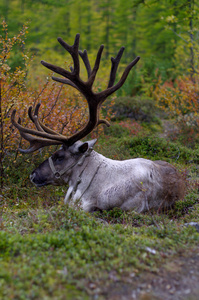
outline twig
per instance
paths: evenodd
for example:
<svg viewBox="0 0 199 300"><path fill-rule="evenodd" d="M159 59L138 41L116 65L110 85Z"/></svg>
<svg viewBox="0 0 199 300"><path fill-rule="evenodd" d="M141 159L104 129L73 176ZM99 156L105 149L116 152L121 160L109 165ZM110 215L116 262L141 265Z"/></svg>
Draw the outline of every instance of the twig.
<svg viewBox="0 0 199 300"><path fill-rule="evenodd" d="M56 105L59 99L59 97L63 87L63 83L60 88L54 103L51 108L47 115L42 119L44 119L48 117L51 113Z"/></svg>

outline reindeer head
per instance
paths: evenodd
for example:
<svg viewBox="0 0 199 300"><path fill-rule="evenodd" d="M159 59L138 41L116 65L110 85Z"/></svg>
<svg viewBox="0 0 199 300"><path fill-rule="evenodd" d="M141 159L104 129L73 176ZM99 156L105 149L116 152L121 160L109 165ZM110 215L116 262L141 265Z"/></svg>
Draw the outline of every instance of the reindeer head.
<svg viewBox="0 0 199 300"><path fill-rule="evenodd" d="M79 141L75 142L72 146L68 147L64 145L57 151L51 156L42 163L31 173L30 178L35 185L39 187L50 184L55 185L63 185L64 183L68 183L69 178L73 169L74 169L76 165L80 165L84 163L85 156L89 156L91 151L92 151L93 147L97 140L96 139L91 141L83 142Z"/></svg>

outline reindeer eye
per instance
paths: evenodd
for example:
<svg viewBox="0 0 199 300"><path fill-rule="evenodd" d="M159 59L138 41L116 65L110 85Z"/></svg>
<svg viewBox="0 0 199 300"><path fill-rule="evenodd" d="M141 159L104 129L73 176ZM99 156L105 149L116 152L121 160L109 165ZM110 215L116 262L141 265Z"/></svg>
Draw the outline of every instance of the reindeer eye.
<svg viewBox="0 0 199 300"><path fill-rule="evenodd" d="M56 159L54 160L59 162L64 160L64 155L60 155L62 156L58 156L55 158Z"/></svg>
<svg viewBox="0 0 199 300"><path fill-rule="evenodd" d="M64 156L60 156L59 158L58 156L58 161L60 161L64 160Z"/></svg>

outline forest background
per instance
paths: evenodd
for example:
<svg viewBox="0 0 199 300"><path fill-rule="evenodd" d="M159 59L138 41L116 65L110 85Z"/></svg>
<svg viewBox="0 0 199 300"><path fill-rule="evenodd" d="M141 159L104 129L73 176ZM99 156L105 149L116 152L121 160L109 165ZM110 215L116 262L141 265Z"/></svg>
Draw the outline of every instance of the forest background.
<svg viewBox="0 0 199 300"><path fill-rule="evenodd" d="M115 54L118 48L125 45L125 62L127 62L138 54L142 57L141 65L151 65L151 73L158 68L159 73L164 79L173 79L186 73L189 69L193 74L197 65L197 56L196 52L198 44L198 11L199 7L197 1L192 0L186 1L179 1L175 0L165 1L114 0L97 2L93 0L74 1L56 0L58 1L45 0L41 1L21 0L13 0L5 1L1 0L0 5L1 17L5 19L9 27L9 31L10 35L17 34L24 24L29 22L29 33L26 42L26 47L35 55L40 57L49 52L63 53L63 49L57 45L56 37L60 36L68 41L69 44L73 42L76 33L80 33L81 37L81 45L91 53L95 52L99 45L103 43L105 46L105 59ZM15 55L12 62L12 67L19 65L20 55Z"/></svg>

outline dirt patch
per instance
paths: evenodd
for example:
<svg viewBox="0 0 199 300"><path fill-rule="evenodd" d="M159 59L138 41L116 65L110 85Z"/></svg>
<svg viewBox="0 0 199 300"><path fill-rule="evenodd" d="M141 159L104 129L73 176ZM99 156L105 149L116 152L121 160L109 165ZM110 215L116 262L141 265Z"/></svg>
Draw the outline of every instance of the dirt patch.
<svg viewBox="0 0 199 300"><path fill-rule="evenodd" d="M155 273L146 272L140 275L135 277L131 274L129 278L125 278L123 282L116 282L117 278L115 280L103 293L104 299L111 300L129 300L131 299L142 300L199 300L199 248L189 252L188 255L184 255L180 257L173 258L172 261L168 262Z"/></svg>

